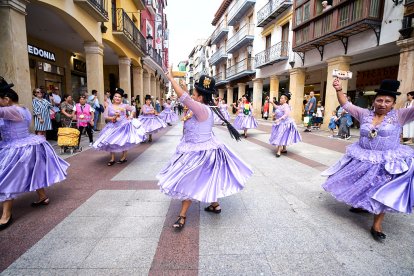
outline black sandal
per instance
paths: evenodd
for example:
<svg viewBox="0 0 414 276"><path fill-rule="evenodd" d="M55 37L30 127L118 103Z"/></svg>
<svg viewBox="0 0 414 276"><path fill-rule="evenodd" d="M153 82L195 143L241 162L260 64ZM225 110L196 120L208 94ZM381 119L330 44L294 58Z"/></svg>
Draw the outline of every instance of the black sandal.
<svg viewBox="0 0 414 276"><path fill-rule="evenodd" d="M386 239L386 235L384 233L376 231L373 227L372 227L370 231L372 236L374 239L375 240L381 242Z"/></svg>
<svg viewBox="0 0 414 276"><path fill-rule="evenodd" d="M184 227L186 218L185 216L178 216L178 220L173 224L173 228L180 229L182 229ZM184 220L184 222L183 223L180 221Z"/></svg>
<svg viewBox="0 0 414 276"><path fill-rule="evenodd" d="M117 161L118 164L122 164L127 162L127 159L123 159L122 161L121 159Z"/></svg>
<svg viewBox="0 0 414 276"><path fill-rule="evenodd" d="M12 214L9 219L6 223L2 224L0 224L0 231L4 230L10 226L13 222L13 219Z"/></svg>
<svg viewBox="0 0 414 276"><path fill-rule="evenodd" d="M48 197L45 198L37 202L32 202L31 205L33 207L39 207L43 205L48 205L50 201Z"/></svg>
<svg viewBox="0 0 414 276"><path fill-rule="evenodd" d="M115 164L115 161L109 161L107 164L107 166L111 166Z"/></svg>
<svg viewBox="0 0 414 276"><path fill-rule="evenodd" d="M208 212L212 212L217 214L221 213L222 210L221 209L217 209L219 206L220 208L220 205L212 206L214 205L209 205L209 206L204 208L204 210Z"/></svg>

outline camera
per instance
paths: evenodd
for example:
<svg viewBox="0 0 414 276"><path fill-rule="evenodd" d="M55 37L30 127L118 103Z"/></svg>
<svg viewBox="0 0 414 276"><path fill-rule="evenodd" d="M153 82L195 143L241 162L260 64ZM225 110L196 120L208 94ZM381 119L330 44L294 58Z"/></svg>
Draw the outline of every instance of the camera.
<svg viewBox="0 0 414 276"><path fill-rule="evenodd" d="M341 80L347 80L352 78L352 72L348 71L338 70L339 69L334 69L332 75L334 77L336 77L340 79Z"/></svg>

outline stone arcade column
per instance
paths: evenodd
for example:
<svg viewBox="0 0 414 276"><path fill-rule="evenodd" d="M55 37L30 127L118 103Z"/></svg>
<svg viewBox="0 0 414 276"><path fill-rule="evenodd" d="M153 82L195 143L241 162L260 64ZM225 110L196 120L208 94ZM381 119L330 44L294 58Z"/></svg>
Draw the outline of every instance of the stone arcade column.
<svg viewBox="0 0 414 276"><path fill-rule="evenodd" d="M13 89L19 94L20 104L32 110L32 89L30 80L30 76L28 56L27 42L26 23L25 19L26 13L26 5L30 2L25 0L0 0L0 49L0 76L3 76L7 82L14 83Z"/></svg>
<svg viewBox="0 0 414 276"><path fill-rule="evenodd" d="M292 92L292 97L290 101L290 104L292 108L292 111L291 115L297 124L300 124L302 120L302 108L304 96L305 76L305 69L299 68L294 68L289 71L290 73L290 85L289 83L290 90L291 94Z"/></svg>
<svg viewBox="0 0 414 276"><path fill-rule="evenodd" d="M151 95L151 78L150 74L146 71L144 71L143 74L143 100L144 100L146 95Z"/></svg>
<svg viewBox="0 0 414 276"><path fill-rule="evenodd" d="M228 105L229 113L232 114L232 110L233 96L233 88L229 85L226 86L227 90L227 99L226 101Z"/></svg>
<svg viewBox="0 0 414 276"><path fill-rule="evenodd" d="M86 61L87 84L87 88L89 93L95 88L98 92L98 98L99 102L103 105L104 99L104 77L103 54L103 48L104 50L103 44L96 42L85 42L84 46ZM98 123L98 129L102 129L105 124L102 114Z"/></svg>
<svg viewBox="0 0 414 276"><path fill-rule="evenodd" d="M263 79L257 78L253 80L253 113L256 118L261 118L262 97L263 87Z"/></svg>
<svg viewBox="0 0 414 276"><path fill-rule="evenodd" d="M278 99L279 85L279 80L278 76L271 76L270 79L270 92L269 94L270 100L273 100L273 97L277 97Z"/></svg>
<svg viewBox="0 0 414 276"><path fill-rule="evenodd" d="M238 99L242 98L242 96L246 94L246 84L244 83L240 83L236 84L238 85Z"/></svg>
<svg viewBox="0 0 414 276"><path fill-rule="evenodd" d="M402 107L406 99L406 94L411 91L414 91L414 37L406 39L397 41L397 45L401 48L400 51L400 58L398 76L398 80L401 81L399 91L402 92L402 96L397 97L397 107Z"/></svg>
<svg viewBox="0 0 414 276"><path fill-rule="evenodd" d="M143 72L142 68L137 67L133 67L133 93L132 93L135 97L139 96L139 98L142 105L143 103L143 97L145 96L143 92Z"/></svg>
<svg viewBox="0 0 414 276"><path fill-rule="evenodd" d="M336 109L339 104L336 92L332 85L334 77L332 75L333 70L336 69L347 71L349 71L350 67L351 57L345 56L341 56L333 58L327 60L328 65L327 72L326 97L325 95L325 107L324 105L325 112L324 121L322 127L323 129L327 129L329 124L331 111ZM341 81L342 85L343 93L347 93L348 81Z"/></svg>
<svg viewBox="0 0 414 276"><path fill-rule="evenodd" d="M156 84L155 85L156 97L158 97L161 102L162 94L161 96L160 85L160 81L157 79L155 79Z"/></svg>
<svg viewBox="0 0 414 276"><path fill-rule="evenodd" d="M220 98L224 99L225 89L218 89L218 93ZM227 103L227 100L226 101Z"/></svg>
<svg viewBox="0 0 414 276"><path fill-rule="evenodd" d="M154 102L158 96L157 97L156 90L156 81L155 77L151 75L150 90L150 95L154 96Z"/></svg>
<svg viewBox="0 0 414 276"><path fill-rule="evenodd" d="M128 93L128 100L131 101L131 69L130 71L131 63L131 59L127 57L120 57L119 60L119 78L120 88L122 88L127 95Z"/></svg>

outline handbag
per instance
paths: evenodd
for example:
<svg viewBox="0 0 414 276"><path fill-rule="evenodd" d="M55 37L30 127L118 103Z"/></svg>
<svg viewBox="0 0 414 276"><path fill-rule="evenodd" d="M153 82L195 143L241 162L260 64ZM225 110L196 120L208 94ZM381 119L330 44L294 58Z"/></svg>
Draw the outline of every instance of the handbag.
<svg viewBox="0 0 414 276"><path fill-rule="evenodd" d="M264 112L263 115L263 117L268 117L268 112Z"/></svg>
<svg viewBox="0 0 414 276"><path fill-rule="evenodd" d="M56 114L54 110L52 109L50 109L50 119L54 120L56 116Z"/></svg>
<svg viewBox="0 0 414 276"><path fill-rule="evenodd" d="M306 116L304 118L304 124L309 124L309 121L310 117Z"/></svg>

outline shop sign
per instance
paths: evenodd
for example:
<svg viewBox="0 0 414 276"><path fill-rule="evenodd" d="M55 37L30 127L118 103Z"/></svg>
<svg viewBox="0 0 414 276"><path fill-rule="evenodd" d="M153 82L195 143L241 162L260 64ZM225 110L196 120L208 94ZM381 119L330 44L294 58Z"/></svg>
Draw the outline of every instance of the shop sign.
<svg viewBox="0 0 414 276"><path fill-rule="evenodd" d="M357 88L361 88L369 86L378 86L380 85L382 80L387 79L397 79L399 67L398 66L393 66L375 69L363 71L358 71L357 74L356 86Z"/></svg>
<svg viewBox="0 0 414 276"><path fill-rule="evenodd" d="M55 54L46 50L42 49L32 45L28 45L28 53L32 55L40 57L54 62L56 61Z"/></svg>

